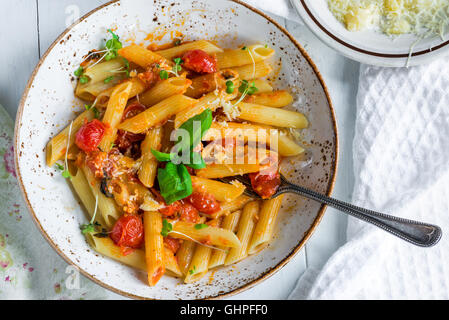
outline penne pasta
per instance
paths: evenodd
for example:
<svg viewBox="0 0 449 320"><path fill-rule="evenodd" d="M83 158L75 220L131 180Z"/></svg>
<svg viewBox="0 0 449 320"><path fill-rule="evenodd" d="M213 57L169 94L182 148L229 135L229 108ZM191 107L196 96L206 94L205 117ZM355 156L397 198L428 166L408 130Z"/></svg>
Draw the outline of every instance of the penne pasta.
<svg viewBox="0 0 449 320"><path fill-rule="evenodd" d="M200 192L205 192L210 193L214 195L215 199L221 202L228 202L234 200L243 194L245 187L240 183L236 180L234 184L229 184L221 182L214 180L203 178L195 176L191 176L192 184L194 190Z"/></svg>
<svg viewBox="0 0 449 320"><path fill-rule="evenodd" d="M169 119L170 117L195 104L197 100L181 95L174 95L164 100L132 118L124 121L117 128L134 133L141 133Z"/></svg>
<svg viewBox="0 0 449 320"><path fill-rule="evenodd" d="M240 111L238 119L264 124L281 127L286 127L299 129L303 129L308 127L308 121L304 115L298 112L276 108L268 107L249 103L241 102L237 105Z"/></svg>
<svg viewBox="0 0 449 320"><path fill-rule="evenodd" d="M99 146L100 149L105 152L109 152L112 147L117 135L117 127L123 117L123 113L127 104L132 86L132 83L126 82L116 87L112 93L110 100L109 100L107 108L102 120L102 122L106 125L107 129L105 134Z"/></svg>
<svg viewBox="0 0 449 320"><path fill-rule="evenodd" d="M129 99L130 99L142 93L146 90L146 86L144 82L139 79L138 77L134 77L123 82L129 83L131 84L131 88L129 94ZM97 96L96 101L96 106L103 107L101 108L106 108L113 91L115 90L115 86L102 92ZM118 85L123 85L123 83L122 83Z"/></svg>
<svg viewBox="0 0 449 320"><path fill-rule="evenodd" d="M83 165L81 168L83 172L94 197L97 198L98 196L98 210L102 217L104 222L107 227L111 228L120 217L121 213L117 207L115 201L111 198L106 197L100 190L100 182L94 176L90 169Z"/></svg>
<svg viewBox="0 0 449 320"><path fill-rule="evenodd" d="M169 65L173 64L162 56L147 49L141 46L137 45L129 45L131 46L124 47L118 51L118 54L124 57L128 60L138 65L143 68L147 68L154 64L162 64Z"/></svg>
<svg viewBox="0 0 449 320"><path fill-rule="evenodd" d="M150 150L153 149L159 151L161 147L162 133L162 127L150 129L147 133L145 140L141 143L142 161L138 173L139 180L143 183L142 184L149 188L153 187L157 172L158 162Z"/></svg>
<svg viewBox="0 0 449 320"><path fill-rule="evenodd" d="M259 212L259 201L252 201L245 205L239 221L237 235L242 245L238 248L231 248L225 260L225 265L233 264L245 258L248 254L248 246L255 228L257 216Z"/></svg>
<svg viewBox="0 0 449 320"><path fill-rule="evenodd" d="M293 102L293 97L287 91L283 90L280 90L267 93L260 93L246 96L243 101L249 103L262 105L276 108L280 108L288 105Z"/></svg>
<svg viewBox="0 0 449 320"><path fill-rule="evenodd" d="M171 237L186 240L194 240L202 243L206 243L212 246L239 247L240 246L240 242L234 233L233 233L228 230L210 226L201 229L195 228L195 224L181 221L179 221L173 224L173 230L169 234Z"/></svg>
<svg viewBox="0 0 449 320"><path fill-rule="evenodd" d="M179 128L182 124L191 118L201 113L207 109L214 111L224 103L236 97L236 93L231 94L227 94L224 90L217 93L215 91L209 93L204 96L195 104L189 108L186 108L182 111L177 114L175 118L175 125L174 123L175 128Z"/></svg>
<svg viewBox="0 0 449 320"><path fill-rule="evenodd" d="M197 244L195 248L193 256L187 273L184 280L184 283L192 283L197 281L201 279L208 271L208 267L210 258L212 253L212 249L201 245Z"/></svg>
<svg viewBox="0 0 449 320"><path fill-rule="evenodd" d="M183 240L182 244L181 245L176 254L177 262L178 260L178 265L183 275L187 275L189 266L195 251L195 246L196 246L195 242L188 240Z"/></svg>
<svg viewBox="0 0 449 320"><path fill-rule="evenodd" d="M229 230L235 233L237 231L237 227L240 219L241 211L239 210L231 213L224 218L221 224L221 228ZM224 251L227 247L220 247L221 250L213 249L209 262L209 269L223 265L224 265L226 257L227 257L228 251Z"/></svg>
<svg viewBox="0 0 449 320"><path fill-rule="evenodd" d="M243 80L254 80L258 78L263 78L269 75L273 70L272 66L266 62L265 61L261 61L254 64L250 64L238 67L234 67L231 69L237 73L238 73L239 78ZM256 84L256 87L260 90L258 86Z"/></svg>
<svg viewBox="0 0 449 320"><path fill-rule="evenodd" d="M189 86L191 85L192 81L183 77L173 77L159 82L153 87L149 90L142 94L139 98L139 102L144 105L150 107L174 95L184 94Z"/></svg>
<svg viewBox="0 0 449 320"><path fill-rule="evenodd" d="M278 137L278 153L282 156L286 157L297 156L303 153L306 150L299 145L284 132L280 130Z"/></svg>
<svg viewBox="0 0 449 320"><path fill-rule="evenodd" d="M226 50L223 52L217 53L217 57L218 65L220 69L228 68L246 65L258 62L269 58L273 56L275 52L275 50L260 44L248 46L245 50L243 49Z"/></svg>
<svg viewBox="0 0 449 320"><path fill-rule="evenodd" d="M108 237L102 237L100 238L90 233L86 234L86 239L90 246L97 252L112 259L120 262L124 264L142 271L147 271L145 259L145 252L139 249L133 250L127 255L123 255L120 247L114 244L114 242Z"/></svg>
<svg viewBox="0 0 449 320"><path fill-rule="evenodd" d="M214 179L246 174L255 172L259 172L263 167L259 164L214 164L208 165L206 168L197 170L196 175L203 178Z"/></svg>
<svg viewBox="0 0 449 320"><path fill-rule="evenodd" d="M57 135L51 139L48 143L46 147L46 162L49 167L53 167L56 162L64 157L68 147L70 149L74 144L75 140L76 132L81 128L85 121L91 121L94 117L94 113L91 111L84 111L68 126Z"/></svg>
<svg viewBox="0 0 449 320"><path fill-rule="evenodd" d="M251 198L245 195L241 195L241 196L234 200L234 201L222 203L220 205L220 211L217 212L210 215L212 219L217 219L222 216L226 216L232 212L239 210L243 208L245 204L251 201Z"/></svg>
<svg viewBox="0 0 449 320"><path fill-rule="evenodd" d="M267 246L272 237L275 225L276 220L284 195L281 195L277 197L269 200L263 200L260 210L259 218L257 223L248 248L248 254L253 254L261 250Z"/></svg>
<svg viewBox="0 0 449 320"><path fill-rule="evenodd" d="M194 98L199 98L204 95L217 89L224 88L226 87L226 81L232 81L236 87L238 85L237 80L239 76L238 73L233 70L229 69L225 69L215 73L198 76L193 78L191 85L187 89L185 95Z"/></svg>
<svg viewBox="0 0 449 320"><path fill-rule="evenodd" d="M182 277L183 275L179 267L177 259L173 252L168 248L164 245L164 254L165 268L167 273L170 272L172 276L178 277Z"/></svg>
<svg viewBox="0 0 449 320"><path fill-rule="evenodd" d="M183 44L168 49L160 50L154 52L171 61L173 58L181 56L185 52L192 50L200 50L204 51L209 54L215 54L213 53L223 52L223 50L217 46L208 41L204 40L200 40L198 41L194 41Z"/></svg>
<svg viewBox="0 0 449 320"><path fill-rule="evenodd" d="M163 238L161 234L162 228L162 218L160 212L149 212L145 211L144 216L145 252L145 259L147 267L148 277L148 282L150 286L155 286L165 272L165 264L164 260L165 256Z"/></svg>
<svg viewBox="0 0 449 320"><path fill-rule="evenodd" d="M89 184L83 172L78 167L69 164L70 171L71 177L70 181L76 193L80 199L87 211L89 216L89 221L94 216L97 202L95 197L90 189ZM96 215L95 219L94 221L100 225L105 226L106 224L103 219L101 215Z"/></svg>

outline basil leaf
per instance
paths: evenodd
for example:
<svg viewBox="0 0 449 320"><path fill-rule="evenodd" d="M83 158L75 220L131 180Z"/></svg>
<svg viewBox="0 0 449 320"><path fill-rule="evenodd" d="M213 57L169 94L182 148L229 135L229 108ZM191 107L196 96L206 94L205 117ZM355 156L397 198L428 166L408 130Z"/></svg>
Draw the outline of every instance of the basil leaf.
<svg viewBox="0 0 449 320"><path fill-rule="evenodd" d="M162 196L167 204L170 204L174 202L185 198L190 195L193 191L191 178L189 173L186 167L182 164L176 165L170 162L169 161L164 169L158 169L158 179L161 196Z"/></svg>
<svg viewBox="0 0 449 320"><path fill-rule="evenodd" d="M153 154L158 161L163 162L167 162L171 160L172 155L170 154L161 152L154 149L151 149L152 154Z"/></svg>
<svg viewBox="0 0 449 320"><path fill-rule="evenodd" d="M178 140L178 143L184 143L178 150L184 150L188 148L193 149L200 143L203 136L208 131L211 126L213 120L212 113L211 109L207 109L201 113L191 118L181 125L180 128L186 130L189 134L191 140L187 142L181 139Z"/></svg>

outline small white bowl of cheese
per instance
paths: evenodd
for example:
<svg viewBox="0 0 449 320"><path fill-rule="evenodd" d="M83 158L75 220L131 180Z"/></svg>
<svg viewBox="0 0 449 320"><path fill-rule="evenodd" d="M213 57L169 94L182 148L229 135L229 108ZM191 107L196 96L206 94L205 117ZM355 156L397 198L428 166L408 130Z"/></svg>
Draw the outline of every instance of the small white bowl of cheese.
<svg viewBox="0 0 449 320"><path fill-rule="evenodd" d="M309 28L323 41L330 46L349 58L363 63L391 67L400 67L418 65L428 63L439 57L449 54L449 0L291 0L293 5Z"/></svg>

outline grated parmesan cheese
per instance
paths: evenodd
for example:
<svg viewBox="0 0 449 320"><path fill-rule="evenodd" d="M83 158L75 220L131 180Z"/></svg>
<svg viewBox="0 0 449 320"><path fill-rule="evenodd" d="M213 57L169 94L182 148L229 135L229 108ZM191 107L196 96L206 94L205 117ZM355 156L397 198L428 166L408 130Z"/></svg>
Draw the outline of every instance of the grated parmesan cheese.
<svg viewBox="0 0 449 320"><path fill-rule="evenodd" d="M449 25L449 1L445 0L328 0L329 9L338 20L343 23L348 30L353 31L366 30L364 29L375 28L386 34L391 36L409 33L414 34L421 38L433 35L438 35L443 39Z"/></svg>

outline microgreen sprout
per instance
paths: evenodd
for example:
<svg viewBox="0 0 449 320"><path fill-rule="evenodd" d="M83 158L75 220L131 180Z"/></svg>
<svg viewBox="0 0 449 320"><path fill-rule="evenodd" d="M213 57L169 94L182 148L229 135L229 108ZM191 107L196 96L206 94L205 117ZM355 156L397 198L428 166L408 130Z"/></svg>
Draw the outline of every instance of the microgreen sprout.
<svg viewBox="0 0 449 320"><path fill-rule="evenodd" d="M96 195L96 197L95 208L94 213L89 223L89 224L80 225L82 226L80 228L83 234L91 233L96 232L96 227L101 225L99 223L95 221L96 216L98 207L98 195Z"/></svg>

